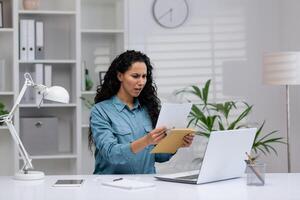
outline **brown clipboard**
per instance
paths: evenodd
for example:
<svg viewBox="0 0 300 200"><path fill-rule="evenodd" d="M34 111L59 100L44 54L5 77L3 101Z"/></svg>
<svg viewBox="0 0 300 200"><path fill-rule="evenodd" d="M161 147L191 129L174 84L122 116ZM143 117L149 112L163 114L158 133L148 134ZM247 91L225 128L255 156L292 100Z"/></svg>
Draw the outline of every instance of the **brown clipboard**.
<svg viewBox="0 0 300 200"><path fill-rule="evenodd" d="M152 149L151 153L174 153L178 150L177 149L181 147L183 142L183 137L191 133L195 133L195 130L193 129L186 128L182 129L173 129L169 130L169 132L167 136L163 139Z"/></svg>

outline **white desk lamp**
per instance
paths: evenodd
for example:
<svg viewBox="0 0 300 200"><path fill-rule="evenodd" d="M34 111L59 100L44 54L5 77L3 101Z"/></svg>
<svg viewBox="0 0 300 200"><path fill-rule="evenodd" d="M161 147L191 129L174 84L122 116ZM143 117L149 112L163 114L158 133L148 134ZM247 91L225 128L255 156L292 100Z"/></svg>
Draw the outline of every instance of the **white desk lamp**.
<svg viewBox="0 0 300 200"><path fill-rule="evenodd" d="M287 117L286 121L287 125L287 158L288 172L291 172L291 167L290 144L290 138L289 132L290 124L290 120L289 89L289 85L300 85L300 52L279 52L275 53L269 53L264 55L263 66L263 74L264 82L271 85L284 85L286 88L286 111Z"/></svg>
<svg viewBox="0 0 300 200"><path fill-rule="evenodd" d="M44 173L39 171L32 171L33 167L34 168L31 162L32 160L26 150L12 122L12 119L28 87L32 87L38 91L43 97L41 101L38 106L38 108L43 99L54 101L62 103L69 103L69 93L63 87L57 86L47 87L43 85L39 84L35 84L31 77L29 73L25 73L24 76L25 80L24 84L16 101L11 111L6 115L0 116L0 122L4 122L7 126L12 136L14 141L17 145L20 154L23 160L24 164L20 171L16 173L14 178L20 180L36 180L44 178Z"/></svg>

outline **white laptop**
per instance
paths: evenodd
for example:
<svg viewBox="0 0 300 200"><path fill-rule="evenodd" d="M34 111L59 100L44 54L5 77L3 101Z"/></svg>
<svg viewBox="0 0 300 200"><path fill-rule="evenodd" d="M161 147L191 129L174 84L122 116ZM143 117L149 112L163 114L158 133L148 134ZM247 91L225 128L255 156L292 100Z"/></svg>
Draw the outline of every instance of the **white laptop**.
<svg viewBox="0 0 300 200"><path fill-rule="evenodd" d="M176 182L195 184L199 184L218 181L241 177L244 174L246 165L244 161L246 158L245 152L250 153L255 136L257 128L248 128L244 129L231 130L219 131L212 131L209 140L202 163L199 170L178 173L165 175L158 175L154 177L160 180Z"/></svg>

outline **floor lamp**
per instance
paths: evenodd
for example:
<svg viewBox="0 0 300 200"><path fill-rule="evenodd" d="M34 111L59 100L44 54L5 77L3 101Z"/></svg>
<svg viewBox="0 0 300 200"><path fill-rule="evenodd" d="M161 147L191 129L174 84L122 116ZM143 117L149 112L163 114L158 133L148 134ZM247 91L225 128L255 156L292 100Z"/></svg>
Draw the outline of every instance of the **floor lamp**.
<svg viewBox="0 0 300 200"><path fill-rule="evenodd" d="M290 144L290 120L289 89L289 85L300 85L300 52L278 52L276 53L270 53L264 54L263 63L263 75L264 83L272 85L284 85L286 89L286 112L287 118L286 116L287 132L287 156L288 172L291 173L291 167Z"/></svg>

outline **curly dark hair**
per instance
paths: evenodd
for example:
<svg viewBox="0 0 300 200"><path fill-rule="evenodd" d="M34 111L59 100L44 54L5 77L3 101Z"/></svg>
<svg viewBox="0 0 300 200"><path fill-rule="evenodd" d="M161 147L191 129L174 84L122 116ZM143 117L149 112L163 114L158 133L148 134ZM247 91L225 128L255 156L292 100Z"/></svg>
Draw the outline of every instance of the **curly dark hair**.
<svg viewBox="0 0 300 200"><path fill-rule="evenodd" d="M127 51L121 54L114 59L105 75L103 84L97 88L97 93L94 99L95 104L102 101L109 99L113 96L116 95L119 90L121 84L117 77L117 72L124 73L136 62L142 62L146 64L147 70L147 80L145 85L139 96L137 97L141 106L145 106L151 119L152 125L155 126L159 113L160 100L157 96L157 88L153 80L152 70L153 70L150 60L148 56L138 51L131 50L127 50ZM90 126L89 131L89 148L92 149L94 142L92 135L91 128Z"/></svg>

